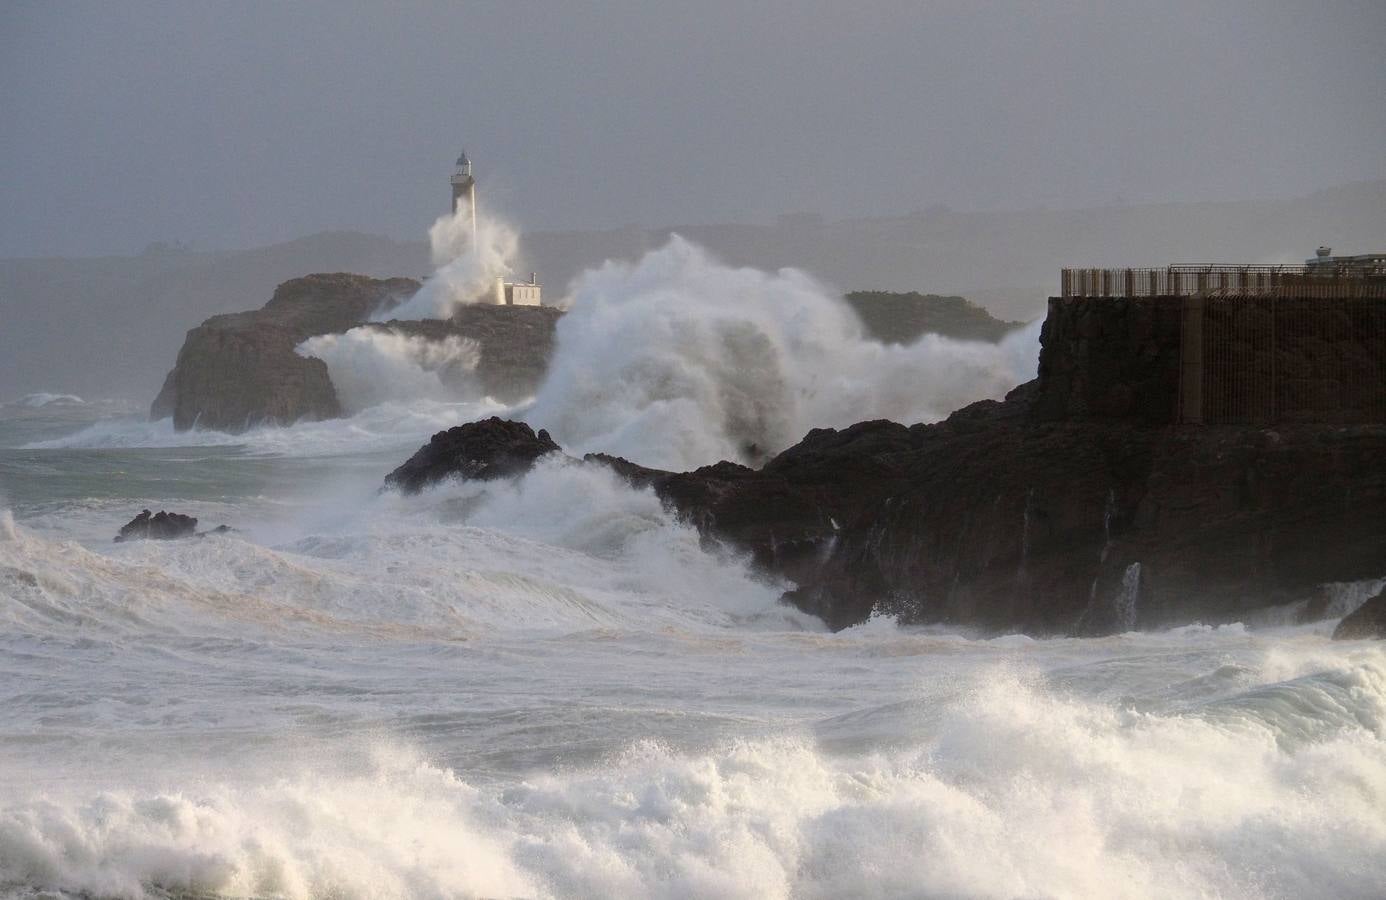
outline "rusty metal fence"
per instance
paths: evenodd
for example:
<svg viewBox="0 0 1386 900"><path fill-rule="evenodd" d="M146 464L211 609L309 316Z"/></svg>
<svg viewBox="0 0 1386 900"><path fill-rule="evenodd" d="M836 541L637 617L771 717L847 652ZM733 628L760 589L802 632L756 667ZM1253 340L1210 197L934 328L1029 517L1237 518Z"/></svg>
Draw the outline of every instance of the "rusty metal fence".
<svg viewBox="0 0 1386 900"><path fill-rule="evenodd" d="M1068 298L1270 296L1335 299L1368 298L1386 299L1386 281L1375 268L1352 266L1257 265L1181 265L1162 268L1065 268L1061 270L1061 297Z"/></svg>

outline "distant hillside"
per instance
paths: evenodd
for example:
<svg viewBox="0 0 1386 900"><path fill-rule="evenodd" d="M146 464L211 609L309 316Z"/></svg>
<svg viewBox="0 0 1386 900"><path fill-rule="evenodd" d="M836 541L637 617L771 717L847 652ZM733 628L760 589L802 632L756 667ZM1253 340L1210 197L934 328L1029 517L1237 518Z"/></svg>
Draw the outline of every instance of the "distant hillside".
<svg viewBox="0 0 1386 900"><path fill-rule="evenodd" d="M895 344L910 344L925 333L935 333L951 338L995 342L1010 330L1019 327L1021 323L1005 321L995 318L985 309L960 296L876 291L858 291L846 294L846 299L862 322L870 336L884 343Z"/></svg>

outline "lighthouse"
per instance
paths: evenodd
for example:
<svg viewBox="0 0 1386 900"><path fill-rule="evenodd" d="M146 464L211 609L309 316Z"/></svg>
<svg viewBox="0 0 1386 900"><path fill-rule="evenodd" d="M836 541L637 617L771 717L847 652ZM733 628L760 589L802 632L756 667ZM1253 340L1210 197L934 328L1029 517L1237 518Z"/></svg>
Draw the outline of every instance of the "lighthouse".
<svg viewBox="0 0 1386 900"><path fill-rule="evenodd" d="M450 179L452 190L452 212L456 216L460 204L465 203L469 209L472 245L476 246L477 232L475 182L472 173L472 165L464 150L458 157L454 171Z"/></svg>
<svg viewBox="0 0 1386 900"><path fill-rule="evenodd" d="M471 162L464 151L458 157L450 182L452 189L452 211L455 217L465 204L470 219L471 243L468 252L477 252L477 220L475 183ZM477 301L510 306L542 306L542 285L538 283L535 272L531 274L528 282L507 282L502 275L495 276L494 291L487 288L486 299Z"/></svg>

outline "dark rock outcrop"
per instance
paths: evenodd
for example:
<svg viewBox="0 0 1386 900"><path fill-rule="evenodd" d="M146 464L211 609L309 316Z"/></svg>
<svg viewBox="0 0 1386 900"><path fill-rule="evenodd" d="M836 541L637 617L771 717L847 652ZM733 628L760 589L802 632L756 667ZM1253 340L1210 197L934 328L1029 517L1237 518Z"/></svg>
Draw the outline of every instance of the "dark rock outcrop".
<svg viewBox="0 0 1386 900"><path fill-rule="evenodd" d="M233 529L224 524L202 532L196 531L198 519L186 515L162 511L152 515L149 509L145 509L122 528L114 539L117 543L137 540L172 540L195 537L201 538L208 535L231 533Z"/></svg>
<svg viewBox="0 0 1386 900"><path fill-rule="evenodd" d="M995 318L984 308L960 296L874 291L857 291L846 294L845 298L865 327L867 335L883 343L909 344L929 332L961 340L996 342L1012 330L1022 327L1022 323L1004 321Z"/></svg>
<svg viewBox="0 0 1386 900"><path fill-rule="evenodd" d="M1386 591L1382 591L1364 603L1353 612L1343 618L1335 629L1332 636L1334 640L1374 639L1386 639Z"/></svg>
<svg viewBox="0 0 1386 900"><path fill-rule="evenodd" d="M1298 332L1275 346L1288 421L1277 425L1180 425L1181 298L1053 298L1042 334L1038 378L999 401L975 403L930 426L866 421L841 430L817 429L755 470L725 462L684 473L662 472L604 455L587 456L657 495L705 536L747 552L759 567L794 582L785 599L840 629L885 611L907 622L955 624L994 630L1093 635L1187 623L1233 621L1257 610L1311 600L1325 583L1386 577L1386 425L1359 418L1356 404L1291 404L1303 373L1351 374L1361 399L1381 389L1382 350L1373 327L1341 328L1341 311L1306 298L1280 300L1274 313L1304 318ZM523 460L557 449L523 427L495 421L479 425L505 453L501 473L523 470ZM486 471L490 445L471 433L463 464L422 467L412 489L442 475ZM1202 325L1217 329L1229 314L1259 327L1260 301L1208 298ZM1216 352L1207 358L1207 384L1255 381L1261 370ZM1381 605L1374 600L1343 626L1370 619ZM1314 425L1299 418L1304 409L1335 417ZM1215 391L1203 405L1220 422ZM1333 362L1346 353L1352 366Z"/></svg>
<svg viewBox="0 0 1386 900"><path fill-rule="evenodd" d="M189 332L178 357L150 411L153 419L172 417L176 430L198 427L238 432L259 424L291 425L294 421L333 418L342 414L339 400L323 361L299 356L293 349L309 336L343 332L369 318L376 310L412 294L420 285L411 279L382 280L342 273L312 275L282 283L263 309L213 317Z"/></svg>
<svg viewBox="0 0 1386 900"><path fill-rule="evenodd" d="M171 417L178 431L196 427L236 432L261 424L287 425L297 421L335 418L343 414L339 397L323 361L298 355L294 348L311 336L342 333L359 325L437 340L456 335L477 341L481 356L474 374L485 393L511 403L531 394L545 373L560 310L542 307L464 306L448 321L398 321L367 323L374 314L397 304L418 290L419 283L411 279L379 279L339 273L310 275L280 284L264 309L213 317L190 331L151 409L151 419Z"/></svg>
<svg viewBox="0 0 1386 900"><path fill-rule="evenodd" d="M118 535L114 538L114 542L124 542L136 540L172 540L195 536L198 519L177 513L170 513L162 510L154 515L149 509L145 509L120 529Z"/></svg>
<svg viewBox="0 0 1386 900"><path fill-rule="evenodd" d="M758 566L795 582L786 599L840 629L881 610L908 620L1040 633L1094 634L1199 621L1230 621L1256 609L1301 600L1322 583L1386 575L1386 427L1300 427L1278 431L1228 427L1178 430L1105 423L1052 423L1033 420L1034 383L1015 390L1005 401L976 403L931 426L867 421L842 430L818 429L756 471L727 461L686 473L663 472L604 455L588 455L587 461L608 465L638 486L648 486L707 537L748 552ZM558 450L547 435L520 424L493 420L468 426L463 452L439 452L459 429L437 435L390 483L413 490L446 475L515 474L534 458Z"/></svg>
<svg viewBox="0 0 1386 900"><path fill-rule="evenodd" d="M513 476L527 471L539 457L562 450L543 429L536 433L528 424L493 418L484 421L465 424L434 434L429 443L386 477L386 486L407 493L416 493L424 487L450 477L484 480Z"/></svg>

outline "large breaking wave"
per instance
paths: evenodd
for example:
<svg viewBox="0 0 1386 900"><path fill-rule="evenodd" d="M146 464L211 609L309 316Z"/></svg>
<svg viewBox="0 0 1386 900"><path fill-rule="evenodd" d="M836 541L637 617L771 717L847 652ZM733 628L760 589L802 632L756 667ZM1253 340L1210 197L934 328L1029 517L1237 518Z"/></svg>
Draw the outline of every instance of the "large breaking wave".
<svg viewBox="0 0 1386 900"><path fill-rule="evenodd" d="M752 464L791 445L814 427L841 427L883 417L906 423L935 421L971 401L998 398L1036 373L1039 322L1017 330L998 343L959 341L929 333L907 347L869 340L849 306L836 293L799 270L764 271L726 266L695 245L676 237L635 263L609 262L580 276L569 289L548 374L532 402L510 407L487 399L469 374L485 349L457 336L440 342L365 327L306 340L297 351L323 359L350 417L337 422L296 424L280 439L267 427L236 437L196 431L175 435L167 423L105 422L66 437L34 444L34 448L173 446L183 444L248 444L254 449L298 455L339 452L357 439L376 446L408 443L428 434L419 427L435 421L441 426L499 412L547 428L570 450L610 452L650 465L683 470L726 458ZM439 268L415 297L388 315L398 318L445 318L461 302L472 302L508 268L516 237L505 225L483 219L477 247L464 240L466 215L440 218L432 233Z"/></svg>
<svg viewBox="0 0 1386 900"><path fill-rule="evenodd" d="M635 263L610 262L577 278L568 295L549 371L532 404L523 404L511 414L550 430L562 445L578 452L603 451L664 468L687 469L725 458L751 464L788 447L814 427L842 427L866 419L887 418L908 423L933 421L972 401L998 398L1035 373L1039 322L1018 330L997 343L958 341L930 333L909 346L885 345L867 338L847 303L803 272L788 268L774 273L724 265L697 246L677 237ZM299 352L322 357L354 412L374 403L432 399L460 391L437 374L458 353L448 348L430 348L423 342L356 328L342 337L313 338Z"/></svg>
<svg viewBox="0 0 1386 900"><path fill-rule="evenodd" d="M998 397L1035 374L1038 322L995 344L957 341L931 334L908 346L888 346L868 339L845 301L801 271L786 269L773 273L723 265L697 246L677 237L634 264L611 262L578 278L572 289L569 313L559 322L557 350L549 374L527 416L576 450L610 452L664 468L687 469L724 458L750 463L790 446L813 427L844 427L857 421L885 418L908 423L933 421L974 400Z"/></svg>
<svg viewBox="0 0 1386 900"><path fill-rule="evenodd" d="M107 785L79 775L40 798L8 787L0 804L0 878L22 897L41 887L68 897L198 896L315 898L532 897L805 898L872 897L1369 898L1386 877L1386 756L1381 751L1386 662L1378 649L1329 662L1291 644L1270 647L1256 666L1209 673L1224 689L1215 699L1161 712L1144 712L1070 694L1045 679L996 663L959 678L950 700L869 709L774 736L714 740L706 749L675 749L653 740L634 741L586 765L542 771L498 783L484 772L449 767L398 742L369 741L359 747L313 744L309 758L289 752L243 765L222 756L215 771ZM786 649L778 665L810 652L815 664L796 670L805 681L837 651L870 660L866 647L960 659L988 653L983 645L929 648L929 637L854 640L849 634ZM1054 651L1103 669L1092 653L1119 649L1111 642L1084 650L1065 643ZM870 750L830 753L824 745L868 735ZM1245 654L1243 634L1221 637L1229 652ZM1168 650L1151 636L1148 651ZM1323 726L1305 735L1306 718Z"/></svg>

